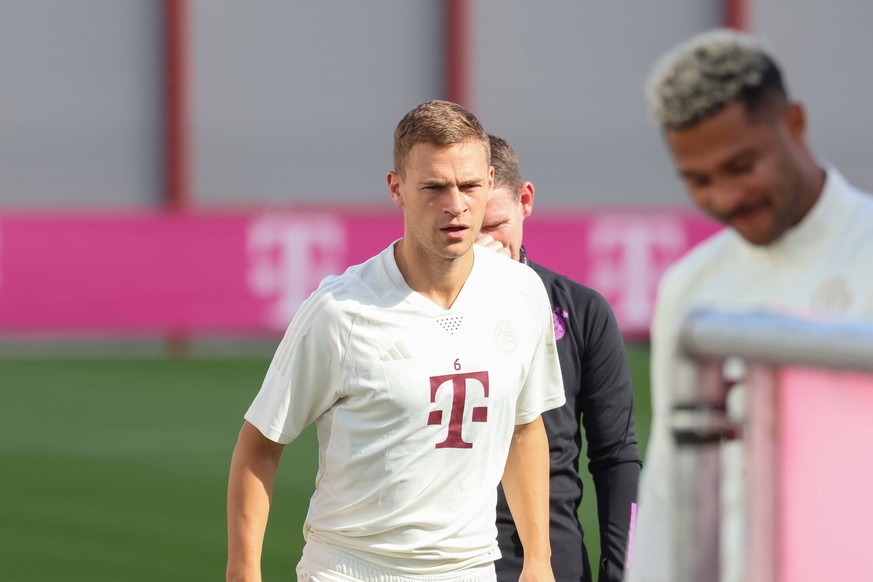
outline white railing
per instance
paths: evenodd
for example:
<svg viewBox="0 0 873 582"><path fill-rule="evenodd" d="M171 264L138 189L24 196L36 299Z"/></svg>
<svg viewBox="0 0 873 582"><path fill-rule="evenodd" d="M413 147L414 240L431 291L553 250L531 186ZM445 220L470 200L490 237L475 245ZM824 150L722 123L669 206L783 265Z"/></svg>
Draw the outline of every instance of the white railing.
<svg viewBox="0 0 873 582"><path fill-rule="evenodd" d="M678 447L674 466L677 488L677 581L724 581L722 563L743 571L740 579L750 582L800 582L808 580L873 580L873 537L868 527L873 521L873 504L868 503L873 441L873 322L810 321L771 313L734 313L698 310L684 321L680 341L683 352L696 363L697 379L694 384L674 386L673 433ZM742 508L722 512L724 492L731 488L741 491ZM729 414L727 401L733 390L745 391L743 415ZM732 470L728 455L739 461L739 467ZM738 526L742 535L723 535Z"/></svg>

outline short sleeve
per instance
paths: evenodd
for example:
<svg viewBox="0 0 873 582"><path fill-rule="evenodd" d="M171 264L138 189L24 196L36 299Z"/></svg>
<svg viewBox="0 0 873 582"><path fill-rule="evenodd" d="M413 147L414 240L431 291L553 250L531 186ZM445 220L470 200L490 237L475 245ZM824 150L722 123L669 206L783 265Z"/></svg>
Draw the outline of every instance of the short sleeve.
<svg viewBox="0 0 873 582"><path fill-rule="evenodd" d="M553 317L547 293L542 282L532 269L530 271L532 279L529 292L531 300L536 332L536 341L528 374L518 399L516 411L516 424L526 424L533 421L544 412L562 406L566 399L554 331Z"/></svg>
<svg viewBox="0 0 873 582"><path fill-rule="evenodd" d="M245 419L255 426L268 439L284 444L290 443L309 425L330 408L342 394L342 349L340 341L338 312L329 292L316 292L304 303L291 323L271 362L259 392L245 415Z"/></svg>

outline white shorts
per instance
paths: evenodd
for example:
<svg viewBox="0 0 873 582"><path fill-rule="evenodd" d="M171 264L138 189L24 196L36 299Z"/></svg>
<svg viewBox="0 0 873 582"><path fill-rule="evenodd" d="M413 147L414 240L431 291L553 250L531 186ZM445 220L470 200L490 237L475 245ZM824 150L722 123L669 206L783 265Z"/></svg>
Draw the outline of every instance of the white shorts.
<svg viewBox="0 0 873 582"><path fill-rule="evenodd" d="M298 582L496 582L496 574L493 562L466 569L458 573L434 575L413 575L369 562L348 553L334 546L310 541L305 544L301 559L296 568Z"/></svg>

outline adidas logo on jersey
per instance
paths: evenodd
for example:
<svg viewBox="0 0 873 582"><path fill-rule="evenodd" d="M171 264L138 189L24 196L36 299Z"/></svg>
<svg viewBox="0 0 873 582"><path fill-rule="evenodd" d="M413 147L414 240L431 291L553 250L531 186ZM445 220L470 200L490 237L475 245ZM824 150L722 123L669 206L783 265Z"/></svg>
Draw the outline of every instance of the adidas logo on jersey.
<svg viewBox="0 0 873 582"><path fill-rule="evenodd" d="M395 344L381 354L381 360L386 361L407 359L411 359L413 357L404 344L398 340Z"/></svg>

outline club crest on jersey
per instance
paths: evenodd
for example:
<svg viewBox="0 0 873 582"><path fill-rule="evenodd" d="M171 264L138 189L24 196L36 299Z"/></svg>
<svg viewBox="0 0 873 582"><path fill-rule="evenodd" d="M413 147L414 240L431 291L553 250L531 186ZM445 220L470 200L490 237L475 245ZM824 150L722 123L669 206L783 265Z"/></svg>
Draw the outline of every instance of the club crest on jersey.
<svg viewBox="0 0 873 582"><path fill-rule="evenodd" d="M847 312L851 306L853 298L852 293L847 280L843 277L839 276L835 276L830 278L822 283L815 292L811 301L811 307L815 312L824 313L841 314Z"/></svg>
<svg viewBox="0 0 873 582"><path fill-rule="evenodd" d="M564 310L559 306L555 306L553 310L553 320L555 336L555 340L560 340L566 334L566 325L565 321L568 317L568 312Z"/></svg>
<svg viewBox="0 0 873 582"><path fill-rule="evenodd" d="M496 347L503 352L510 353L514 352L518 346L518 338L513 324L507 320L502 320L495 325L494 332L494 338Z"/></svg>

